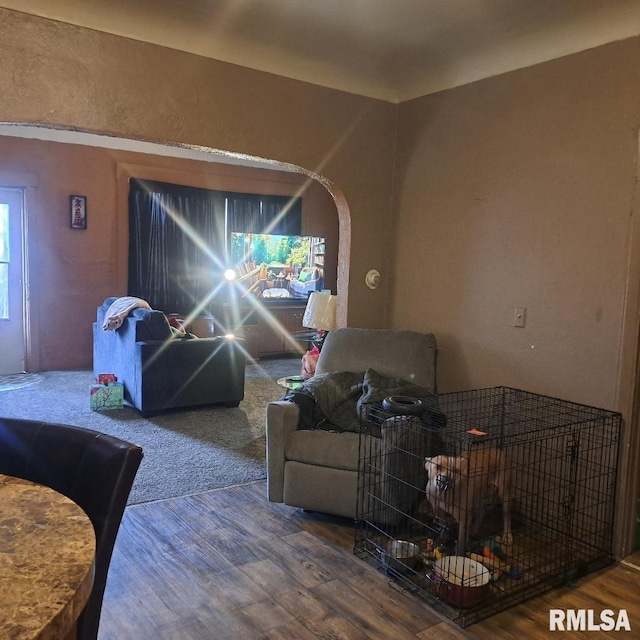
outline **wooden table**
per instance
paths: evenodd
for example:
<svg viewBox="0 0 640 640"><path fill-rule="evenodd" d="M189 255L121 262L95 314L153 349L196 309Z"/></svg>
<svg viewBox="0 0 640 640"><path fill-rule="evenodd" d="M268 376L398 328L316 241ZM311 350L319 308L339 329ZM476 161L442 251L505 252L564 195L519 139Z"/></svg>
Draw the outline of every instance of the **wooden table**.
<svg viewBox="0 0 640 640"><path fill-rule="evenodd" d="M82 509L69 499L49 488L23 480L0 474L0 638L49 640L75 637L76 622L90 595L93 583L95 550L95 534L91 522Z"/></svg>

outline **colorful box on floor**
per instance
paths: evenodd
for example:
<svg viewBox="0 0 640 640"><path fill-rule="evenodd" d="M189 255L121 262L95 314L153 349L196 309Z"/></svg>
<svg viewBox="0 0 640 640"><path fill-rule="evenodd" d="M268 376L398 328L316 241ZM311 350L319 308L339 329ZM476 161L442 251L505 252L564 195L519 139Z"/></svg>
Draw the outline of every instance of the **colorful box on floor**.
<svg viewBox="0 0 640 640"><path fill-rule="evenodd" d="M123 406L123 383L115 382L106 385L100 384L92 385L90 389L90 408L94 411L116 409L121 409Z"/></svg>

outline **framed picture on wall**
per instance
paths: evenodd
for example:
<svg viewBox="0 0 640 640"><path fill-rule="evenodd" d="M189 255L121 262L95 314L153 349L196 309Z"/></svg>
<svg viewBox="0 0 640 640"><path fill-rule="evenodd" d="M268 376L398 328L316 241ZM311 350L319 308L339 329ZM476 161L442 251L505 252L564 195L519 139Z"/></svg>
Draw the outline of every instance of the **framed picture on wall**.
<svg viewBox="0 0 640 640"><path fill-rule="evenodd" d="M78 229L85 230L87 227L87 200L86 196L76 195L70 195L70 227L73 229Z"/></svg>

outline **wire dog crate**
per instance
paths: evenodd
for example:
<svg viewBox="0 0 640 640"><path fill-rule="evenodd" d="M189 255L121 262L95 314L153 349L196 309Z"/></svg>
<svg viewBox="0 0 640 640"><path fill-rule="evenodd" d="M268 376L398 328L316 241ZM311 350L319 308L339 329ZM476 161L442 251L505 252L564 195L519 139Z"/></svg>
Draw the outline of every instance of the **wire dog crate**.
<svg viewBox="0 0 640 640"><path fill-rule="evenodd" d="M620 436L622 421L618 413L506 387L443 394L421 416L388 414L378 405L367 407L361 432L358 498L354 554L375 564L401 586L420 597L462 627L482 619L613 562L613 535Z"/></svg>

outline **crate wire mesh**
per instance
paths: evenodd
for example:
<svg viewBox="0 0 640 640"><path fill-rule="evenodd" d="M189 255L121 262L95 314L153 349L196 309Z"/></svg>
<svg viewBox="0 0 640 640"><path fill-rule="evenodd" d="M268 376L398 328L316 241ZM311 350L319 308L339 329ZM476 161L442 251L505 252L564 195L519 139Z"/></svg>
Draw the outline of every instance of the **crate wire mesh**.
<svg viewBox="0 0 640 640"><path fill-rule="evenodd" d="M404 588L416 594L462 627L489 616L613 562L614 512L622 419L618 413L506 387L440 394L436 405L418 416L392 415L377 405L367 407L360 436L360 465L354 554L375 564ZM509 536L503 537L505 507L511 519ZM443 463L439 468L425 464L425 458ZM431 485L427 499L427 480Z"/></svg>

